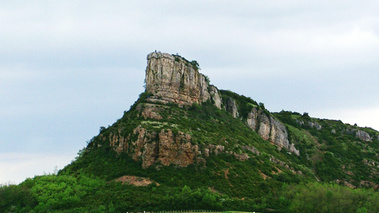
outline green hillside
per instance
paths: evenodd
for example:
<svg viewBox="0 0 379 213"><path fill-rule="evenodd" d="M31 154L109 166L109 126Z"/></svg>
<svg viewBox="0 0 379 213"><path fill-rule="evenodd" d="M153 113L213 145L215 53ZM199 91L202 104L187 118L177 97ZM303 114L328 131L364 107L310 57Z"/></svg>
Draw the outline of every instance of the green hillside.
<svg viewBox="0 0 379 213"><path fill-rule="evenodd" d="M373 192L371 184L378 184L377 168L371 167L369 162L378 163L378 140L367 142L359 140L352 134L345 133L347 129L360 128L344 124L340 121L322 120L290 112L282 112L273 114L285 123L290 133L290 138L300 150L300 156L293 155L283 149L280 151L268 141L264 140L255 132L248 128L243 119L236 119L224 110L217 109L210 102L183 108L172 104L159 113L164 117L160 120L144 119L136 108L145 103L147 94L143 93L140 98L122 118L107 128L102 128L100 134L92 139L85 149L81 150L76 160L55 175L47 175L29 179L17 186L5 186L1 188L1 208L10 212L14 210L29 210L86 211L136 211L147 210L151 211L193 209L262 211L269 209L285 209L291 207L291 202L298 193L313 187L336 196L348 194L351 198L358 197L362 201L349 204L351 209L378 209L378 192ZM146 169L141 169L141 162L137 162L125 153L117 154L109 143L99 139L110 135L121 128L124 135L129 135L138 124L157 131L169 128L178 131L190 132L193 137L192 141L201 147L207 144L223 145L238 155L223 153L210 155L205 165L193 165L183 168L173 166L163 167L156 166ZM122 184L113 180L125 175L149 178L155 182L145 187ZM223 95L233 96L242 108L259 107L259 104L248 98L224 90ZM301 125L300 121L309 121L316 122L323 126L323 130L318 130L307 125ZM354 190L342 186L346 182L363 188ZM259 152L253 152L242 147L252 146ZM244 154L250 157L245 160L238 159ZM373 134L377 134L375 130L365 129ZM287 196L292 200L286 200ZM335 133L330 132L335 129Z"/></svg>
<svg viewBox="0 0 379 213"><path fill-rule="evenodd" d="M113 124L107 127L101 127L99 134L90 140L85 148L80 150L77 159L56 174L37 176L18 185L1 186L0 191L0 212L117 212L195 210L266 212L379 212L379 159L379 134L376 130L349 125L340 121L312 118L306 113L300 114L295 112L283 111L276 113L269 112L262 103L258 103L250 98L225 90L220 90L221 106L217 107L214 99L188 105L161 102L150 92L143 92L139 98L123 116Z"/></svg>

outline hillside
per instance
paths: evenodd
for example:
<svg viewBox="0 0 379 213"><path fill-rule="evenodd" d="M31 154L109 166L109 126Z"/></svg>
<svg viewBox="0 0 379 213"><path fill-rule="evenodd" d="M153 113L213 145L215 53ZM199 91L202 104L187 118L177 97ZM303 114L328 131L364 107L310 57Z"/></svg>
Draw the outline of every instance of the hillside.
<svg viewBox="0 0 379 213"><path fill-rule="evenodd" d="M180 56L157 52L153 52L147 56L146 80L145 90L139 98L123 116L112 125L100 128L100 133L89 141L86 147L78 153L77 159L56 174L37 177L29 179L17 186L2 187L0 192L1 200L0 206L7 213L13 210L64 211L149 211L195 209L261 211L307 211L303 204L308 199L309 208L315 208L312 203L333 212L379 211L378 191L379 185L379 134L376 130L345 124L340 121L312 118L306 113L302 114L286 111L271 113L265 108L263 103L258 103L252 99L226 90L220 90L215 86L210 84L209 78L199 72L199 64L195 61L189 61ZM329 200L330 206L324 203Z"/></svg>

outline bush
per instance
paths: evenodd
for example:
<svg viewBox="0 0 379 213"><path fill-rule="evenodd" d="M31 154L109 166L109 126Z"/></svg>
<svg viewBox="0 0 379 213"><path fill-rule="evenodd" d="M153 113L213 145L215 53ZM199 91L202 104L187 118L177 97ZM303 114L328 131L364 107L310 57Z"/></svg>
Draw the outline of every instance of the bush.
<svg viewBox="0 0 379 213"><path fill-rule="evenodd" d="M379 212L379 193L372 190L358 189L354 189L334 184L307 183L309 184L292 185L288 185L284 187L282 192L284 197L288 200L290 200L289 210L292 212L339 212L343 213L348 212Z"/></svg>

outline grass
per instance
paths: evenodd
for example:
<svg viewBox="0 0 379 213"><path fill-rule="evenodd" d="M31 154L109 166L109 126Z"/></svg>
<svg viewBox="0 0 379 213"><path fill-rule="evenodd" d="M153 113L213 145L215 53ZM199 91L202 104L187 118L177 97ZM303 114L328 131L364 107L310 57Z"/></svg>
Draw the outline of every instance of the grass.
<svg viewBox="0 0 379 213"><path fill-rule="evenodd" d="M308 144L312 144L316 142L317 142L317 140L305 130L296 128L290 125L286 125L287 129L294 135L297 140L299 140L298 142L304 141Z"/></svg>
<svg viewBox="0 0 379 213"><path fill-rule="evenodd" d="M205 210L184 210L180 211L165 211L149 212L144 212L147 213L195 213L193 212L200 213L210 213L208 212L213 213L253 213L253 212L239 211L221 211ZM255 213L259 213L257 212L255 212Z"/></svg>

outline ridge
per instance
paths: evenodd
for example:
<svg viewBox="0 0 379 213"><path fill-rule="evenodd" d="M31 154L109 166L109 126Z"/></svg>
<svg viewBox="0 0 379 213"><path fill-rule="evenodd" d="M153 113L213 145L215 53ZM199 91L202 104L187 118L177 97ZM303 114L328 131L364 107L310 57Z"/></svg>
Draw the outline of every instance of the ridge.
<svg viewBox="0 0 379 213"><path fill-rule="evenodd" d="M100 127L99 134L93 137L70 164L56 174L38 176L26 180L18 186L0 186L0 209L5 212L121 212L206 210L258 212L307 212L319 209L335 212L378 212L379 166L379 132L371 128L345 124L341 121L313 118L307 113L302 114L284 110L276 113L268 111L263 104L228 90L220 90L209 83L209 79L199 72L199 64L195 61L189 61L181 56L158 52L148 54L145 80L146 89L124 115L109 127ZM341 201L346 204L341 209ZM301 206L308 206L305 211Z"/></svg>

